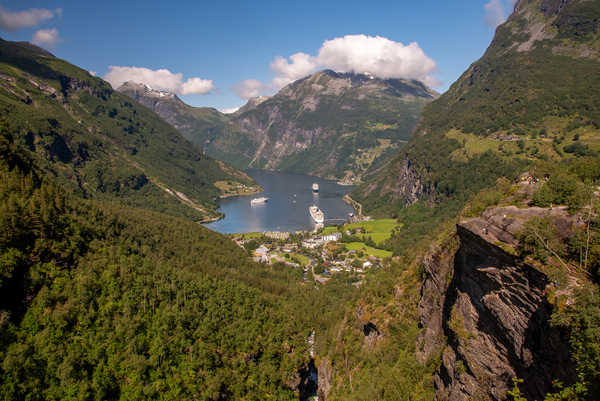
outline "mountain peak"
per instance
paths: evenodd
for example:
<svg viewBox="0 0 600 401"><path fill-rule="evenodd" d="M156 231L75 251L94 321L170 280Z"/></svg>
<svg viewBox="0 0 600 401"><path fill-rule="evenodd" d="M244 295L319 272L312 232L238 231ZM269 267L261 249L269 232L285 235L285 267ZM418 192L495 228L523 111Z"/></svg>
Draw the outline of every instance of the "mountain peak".
<svg viewBox="0 0 600 401"><path fill-rule="evenodd" d="M379 78L369 72L356 73L354 72L338 72L328 69L324 69L316 72L304 78L298 80L283 88L274 98L281 95L294 97L300 95L301 91L303 96L310 92L316 95L333 95L337 96L344 92L353 91L359 91L364 95L369 94L386 93L395 97L435 99L440 95L418 80L399 78Z"/></svg>
<svg viewBox="0 0 600 401"><path fill-rule="evenodd" d="M116 90L123 93L129 92L127 93L129 94L133 93L137 96L143 95L141 96L160 98L177 98L176 94L170 91L154 89L147 84L130 81L126 81Z"/></svg>
<svg viewBox="0 0 600 401"><path fill-rule="evenodd" d="M38 56L50 58L56 58L53 54L44 49L29 42L19 42L7 41L0 38L0 51L3 57L33 57Z"/></svg>

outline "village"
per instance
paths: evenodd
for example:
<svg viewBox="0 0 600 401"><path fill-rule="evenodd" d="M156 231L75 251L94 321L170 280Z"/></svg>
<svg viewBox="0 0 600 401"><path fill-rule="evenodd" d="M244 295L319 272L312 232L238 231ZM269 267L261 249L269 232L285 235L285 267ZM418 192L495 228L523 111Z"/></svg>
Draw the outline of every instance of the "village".
<svg viewBox="0 0 600 401"><path fill-rule="evenodd" d="M302 268L304 273L304 280L308 282L314 278L315 282L324 285L333 275L341 273L350 273L358 277L354 285L360 285L360 280L369 270L379 268L387 262L392 256L392 251L385 249L385 241L390 237L392 230L398 225L394 219L384 219L359 222L337 226L325 227L318 227L313 231L249 233L231 236L237 244L247 250L248 254L257 262L267 264L281 263L293 268Z"/></svg>

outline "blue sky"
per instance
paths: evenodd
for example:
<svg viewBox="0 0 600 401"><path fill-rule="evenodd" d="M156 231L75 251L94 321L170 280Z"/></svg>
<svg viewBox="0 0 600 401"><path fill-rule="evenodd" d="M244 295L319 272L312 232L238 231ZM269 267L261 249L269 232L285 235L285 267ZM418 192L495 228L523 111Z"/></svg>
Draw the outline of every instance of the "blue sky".
<svg viewBox="0 0 600 401"><path fill-rule="evenodd" d="M495 25L501 22L514 2L510 0L413 1L313 1L293 2L271 1L236 2L192 1L183 2L151 1L26 1L0 1L0 29L4 40L35 40L58 56L116 82L130 76L147 77L151 86L161 86L178 92L184 101L196 106L208 106L224 109L238 107L246 102L241 96L272 93L284 84L313 69L327 68L346 69L370 68L375 75L424 79L442 93L474 61L481 56L492 39ZM108 76L109 66L121 67ZM277 57L284 57L276 66L271 65ZM380 64L370 63L376 57ZM406 68L406 57L412 64ZM169 71L156 74L160 68ZM295 60L289 57L301 53ZM404 62L405 68L395 68ZM128 67L145 68L133 70Z"/></svg>

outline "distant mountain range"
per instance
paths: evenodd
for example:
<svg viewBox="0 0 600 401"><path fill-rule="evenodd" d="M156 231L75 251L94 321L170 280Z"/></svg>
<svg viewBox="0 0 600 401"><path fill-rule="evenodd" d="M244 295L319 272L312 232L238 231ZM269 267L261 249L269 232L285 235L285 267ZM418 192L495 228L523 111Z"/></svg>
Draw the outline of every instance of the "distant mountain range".
<svg viewBox="0 0 600 401"><path fill-rule="evenodd" d="M6 120L17 141L25 146L39 165L62 183L87 198L116 199L126 203L199 220L218 216L215 200L229 189L241 186L251 187L254 183L245 173L203 155L201 149L192 145L176 130L151 111L111 88L109 84L31 44L0 40L0 117Z"/></svg>
<svg viewBox="0 0 600 401"><path fill-rule="evenodd" d="M208 155L227 162L240 168L261 168L312 174L357 183L368 170L379 165L402 146L409 139L424 106L437 97L437 93L417 81L397 79L380 79L368 74L337 73L326 69L299 80L285 87L274 96L250 99L246 105L233 114L225 115L212 108L196 108L184 104L176 95L154 90L142 84L126 83L117 89L151 109L182 132L187 139L203 147Z"/></svg>

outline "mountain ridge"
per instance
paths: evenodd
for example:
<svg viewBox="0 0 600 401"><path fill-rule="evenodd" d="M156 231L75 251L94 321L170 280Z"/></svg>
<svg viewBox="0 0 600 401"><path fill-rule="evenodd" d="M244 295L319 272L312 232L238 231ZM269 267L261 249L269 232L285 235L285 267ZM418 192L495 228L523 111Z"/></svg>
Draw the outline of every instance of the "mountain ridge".
<svg viewBox="0 0 600 401"><path fill-rule="evenodd" d="M360 182L362 175L373 166L377 165L395 150L399 149L409 137L424 104L439 95L416 80L380 79L371 75L348 73L337 73L331 70L322 70L287 85L273 96L253 98L233 114L226 115L204 108L177 106L172 98L158 100L155 95L143 96L144 91L122 86L119 90L151 108L176 127L191 141L203 147L207 154L241 168L261 168L312 174L330 178L343 179L349 183ZM180 124L184 119L190 121L188 125Z"/></svg>
<svg viewBox="0 0 600 401"><path fill-rule="evenodd" d="M253 181L245 174L207 157L183 138L181 134L149 110L134 103L127 97L113 90L108 83L71 64L57 58L35 46L1 40L0 45L0 116L9 122L11 131L19 133L18 139L32 154L41 166L73 190L89 198L110 198L136 205L144 205L158 210L202 220L218 217L215 199L224 192L214 184L219 181L236 181L251 187Z"/></svg>
<svg viewBox="0 0 600 401"><path fill-rule="evenodd" d="M558 160L566 154L564 147L573 143L576 133L582 146L595 147L594 138L600 125L600 80L598 72L600 44L598 23L600 8L595 2L577 1L519 1L509 19L497 28L494 38L483 56L472 64L446 92L425 108L421 121L415 131L414 137L390 164L355 193L356 197L366 201L367 209L378 209L376 199L386 198L389 202L406 206L418 201L437 202L452 196L458 192L465 193L465 184L447 176L447 172L457 167L474 168L482 157L488 157L485 163L506 164L517 164L511 168L516 174L517 168L539 159ZM400 171L402 175L414 177L413 185L399 185L398 177L388 171ZM491 174L484 186L494 184ZM428 148L438 150L430 156ZM475 183L475 192L482 188ZM574 27L584 27L578 32Z"/></svg>

